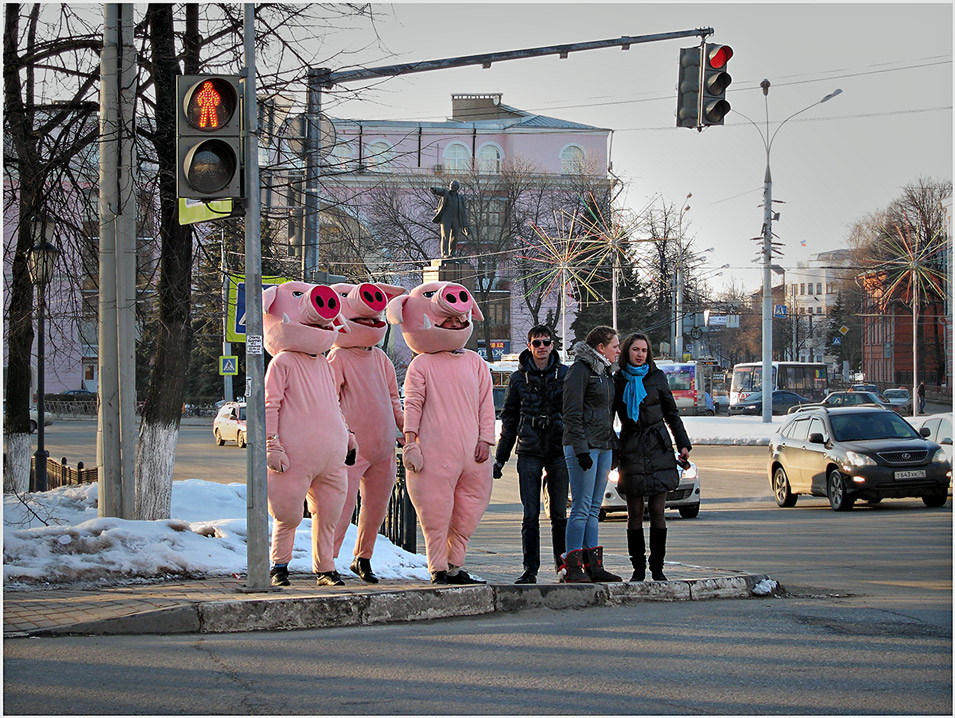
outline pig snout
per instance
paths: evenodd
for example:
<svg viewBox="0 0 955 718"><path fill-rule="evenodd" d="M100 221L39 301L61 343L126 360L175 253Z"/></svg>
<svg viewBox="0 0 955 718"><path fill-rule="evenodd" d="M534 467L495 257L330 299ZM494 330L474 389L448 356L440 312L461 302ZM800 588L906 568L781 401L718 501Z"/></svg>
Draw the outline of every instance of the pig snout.
<svg viewBox="0 0 955 718"><path fill-rule="evenodd" d="M469 292L462 285L449 283L436 294L432 299L432 301L439 313L447 315L467 315L473 307L473 300Z"/></svg>
<svg viewBox="0 0 955 718"><path fill-rule="evenodd" d="M306 323L315 324L329 324L340 314L341 305L338 297L332 289L325 285L318 285L302 296L301 305L301 313Z"/></svg>
<svg viewBox="0 0 955 718"><path fill-rule="evenodd" d="M350 290L348 296L351 308L361 317L375 317L385 310L388 299L384 292L374 284L368 283L363 283Z"/></svg>

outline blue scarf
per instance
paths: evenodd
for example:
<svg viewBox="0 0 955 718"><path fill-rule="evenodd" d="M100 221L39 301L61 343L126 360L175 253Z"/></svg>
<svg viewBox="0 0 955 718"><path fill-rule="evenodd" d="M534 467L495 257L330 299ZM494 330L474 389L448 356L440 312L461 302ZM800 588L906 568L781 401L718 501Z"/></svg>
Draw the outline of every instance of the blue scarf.
<svg viewBox="0 0 955 718"><path fill-rule="evenodd" d="M643 381L649 370L649 365L646 363L639 366L625 365L621 368L626 381L626 385L624 389L623 398L629 416L635 423L639 418L639 406L643 399L647 396L647 392L644 386Z"/></svg>

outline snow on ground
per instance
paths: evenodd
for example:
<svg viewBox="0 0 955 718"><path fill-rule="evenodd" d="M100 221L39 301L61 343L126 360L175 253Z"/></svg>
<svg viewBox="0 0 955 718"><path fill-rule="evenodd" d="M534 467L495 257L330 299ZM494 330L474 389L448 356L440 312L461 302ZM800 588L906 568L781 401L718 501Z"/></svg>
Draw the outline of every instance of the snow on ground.
<svg viewBox="0 0 955 718"><path fill-rule="evenodd" d="M166 577L244 574L246 569L246 489L243 483L222 484L194 479L174 482L170 520L138 521L97 517L97 484L63 487L39 494L25 494L23 502L14 494L4 494L3 525L4 586L21 587L84 583L117 583ZM773 424L764 424L759 417L684 417L684 423L693 444L766 445L771 434L780 426L784 417L773 417ZM379 534L373 558L374 572L384 579L429 580L425 557L403 551ZM296 534L291 571L311 571L311 519L303 519ZM350 524L335 569L347 575L352 558L356 527Z"/></svg>

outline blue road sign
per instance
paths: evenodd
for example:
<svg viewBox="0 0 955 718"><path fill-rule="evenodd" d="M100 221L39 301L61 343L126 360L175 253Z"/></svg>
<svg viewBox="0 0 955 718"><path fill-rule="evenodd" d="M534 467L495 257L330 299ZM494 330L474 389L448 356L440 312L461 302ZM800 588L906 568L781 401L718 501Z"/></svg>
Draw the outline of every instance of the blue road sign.
<svg viewBox="0 0 955 718"><path fill-rule="evenodd" d="M774 318L787 318L787 305L774 305Z"/></svg>

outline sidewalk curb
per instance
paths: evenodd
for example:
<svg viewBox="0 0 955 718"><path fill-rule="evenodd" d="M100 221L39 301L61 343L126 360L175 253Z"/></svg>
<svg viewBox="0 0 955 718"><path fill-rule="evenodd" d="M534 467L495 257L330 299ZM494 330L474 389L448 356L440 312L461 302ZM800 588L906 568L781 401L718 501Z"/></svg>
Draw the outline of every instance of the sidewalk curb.
<svg viewBox="0 0 955 718"><path fill-rule="evenodd" d="M202 601L120 617L24 632L4 636L107 635L221 633L329 628L427 620L546 608L556 610L632 605L649 601L680 601L751 598L753 586L770 577L764 574L744 574L728 577L634 583L518 585L506 584L414 589L358 595L282 598L246 598L229 601Z"/></svg>

